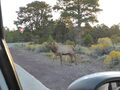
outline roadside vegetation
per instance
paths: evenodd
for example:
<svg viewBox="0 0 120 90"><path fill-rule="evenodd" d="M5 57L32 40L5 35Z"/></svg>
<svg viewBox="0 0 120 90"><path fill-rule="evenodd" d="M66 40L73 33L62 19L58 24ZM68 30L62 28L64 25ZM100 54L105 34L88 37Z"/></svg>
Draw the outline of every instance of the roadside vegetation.
<svg viewBox="0 0 120 90"><path fill-rule="evenodd" d="M119 65L120 61L120 24L114 25L110 27L109 27L104 24L99 24L95 26L91 24L97 22L97 18L95 14L98 12L102 11L99 7L98 0L89 0L91 1L85 0L80 1L82 0L76 2L76 0L64 0L60 1L58 0L55 6L51 6L45 2L41 1L36 1L29 3L25 6L24 7L20 7L18 11L17 12L17 20L13 22L16 26L18 30L9 30L9 28L5 27L5 37L7 41L8 42L12 43L17 42L28 42L27 44L23 45L25 49L33 51L37 53L46 53L46 56L53 57L54 57L54 55L50 49L47 46L54 42L60 43L64 45L73 45L75 51L78 56L85 55L89 56L91 58L98 60L98 59L102 60L103 64L104 64L109 67L114 67L115 65ZM60 16L57 20L53 20L54 15L52 15L52 11L58 11L60 12ZM24 31L22 34L19 30L19 27L24 24Z"/></svg>

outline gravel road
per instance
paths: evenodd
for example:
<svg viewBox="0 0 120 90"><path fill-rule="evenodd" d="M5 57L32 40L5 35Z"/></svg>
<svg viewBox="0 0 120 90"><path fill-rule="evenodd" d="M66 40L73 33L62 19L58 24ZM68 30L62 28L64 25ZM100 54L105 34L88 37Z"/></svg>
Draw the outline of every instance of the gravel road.
<svg viewBox="0 0 120 90"><path fill-rule="evenodd" d="M43 55L44 54L37 53L20 48L15 48L11 47L10 50L14 59L15 62L21 66L31 74L35 77L47 87L51 89L52 90L66 90L69 85L75 80L82 76L96 72L106 71L105 70L105 69L102 62L100 61L98 61L93 58L89 58L89 56L81 55L79 56L82 57L78 59L79 63L80 61L81 63L77 65L71 64L72 65L66 64L60 65L60 61L59 60L55 60L54 62L49 58Z"/></svg>

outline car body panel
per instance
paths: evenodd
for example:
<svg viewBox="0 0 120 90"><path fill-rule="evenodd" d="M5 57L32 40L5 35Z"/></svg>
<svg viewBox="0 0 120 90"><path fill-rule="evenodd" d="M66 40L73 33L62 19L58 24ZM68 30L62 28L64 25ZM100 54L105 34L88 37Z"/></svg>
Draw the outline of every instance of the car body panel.
<svg viewBox="0 0 120 90"><path fill-rule="evenodd" d="M120 80L120 72L115 71L117 72L113 71L110 71L106 72L102 72L88 75L84 76L79 79L75 80L68 88L68 90L95 90L100 86L105 83L116 80Z"/></svg>
<svg viewBox="0 0 120 90"><path fill-rule="evenodd" d="M51 90L49 89L45 86L33 76L30 74L20 66L16 64L16 70L21 83L23 90Z"/></svg>

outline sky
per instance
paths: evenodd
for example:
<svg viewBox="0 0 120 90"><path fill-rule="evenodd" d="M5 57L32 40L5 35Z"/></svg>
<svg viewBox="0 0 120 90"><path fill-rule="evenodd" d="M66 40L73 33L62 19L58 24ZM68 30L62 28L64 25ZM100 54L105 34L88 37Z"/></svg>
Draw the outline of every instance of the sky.
<svg viewBox="0 0 120 90"><path fill-rule="evenodd" d="M120 0L99 0L101 10L102 8L103 10L103 11L98 13L97 16L99 23L99 24L103 23L110 27L111 26L114 24L116 24L120 23L120 14L119 10L120 6ZM3 24L11 29L16 28L14 24L13 23L14 19L15 21L17 16L16 11L18 11L19 7L24 6L28 3L30 3L35 0L1 0L2 7L3 19ZM44 1L52 6L56 3L56 0L37 0L40 1ZM54 13L54 18L57 19L59 15L56 13Z"/></svg>

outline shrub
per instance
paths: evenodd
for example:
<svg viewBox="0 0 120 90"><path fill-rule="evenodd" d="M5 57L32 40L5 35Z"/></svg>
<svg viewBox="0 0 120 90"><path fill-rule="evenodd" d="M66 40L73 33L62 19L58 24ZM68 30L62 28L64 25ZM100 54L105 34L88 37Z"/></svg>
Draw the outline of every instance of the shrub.
<svg viewBox="0 0 120 90"><path fill-rule="evenodd" d="M76 45L75 48L75 52L78 53L83 54L90 55L91 52L89 48L79 45Z"/></svg>
<svg viewBox="0 0 120 90"><path fill-rule="evenodd" d="M67 45L71 45L75 46L75 42L70 40L68 40L64 43Z"/></svg>
<svg viewBox="0 0 120 90"><path fill-rule="evenodd" d="M40 45L41 46L37 48L36 47L35 52L39 53L42 52L49 52L50 50L51 49L47 48L47 45L50 43L44 42Z"/></svg>
<svg viewBox="0 0 120 90"><path fill-rule="evenodd" d="M120 36L116 35L112 35L111 38L112 38L112 42L115 43L120 43Z"/></svg>
<svg viewBox="0 0 120 90"><path fill-rule="evenodd" d="M114 50L120 51L120 44L114 44L113 48L114 46Z"/></svg>
<svg viewBox="0 0 120 90"><path fill-rule="evenodd" d="M120 61L120 51L111 51L106 57L104 60L104 64L107 64L111 67L114 65L118 64Z"/></svg>
<svg viewBox="0 0 120 90"><path fill-rule="evenodd" d="M37 53L48 52L50 51L48 48L44 47L38 47L40 48L36 48L33 50Z"/></svg>
<svg viewBox="0 0 120 90"><path fill-rule="evenodd" d="M49 44L55 41L51 35L50 34L47 40L48 45Z"/></svg>
<svg viewBox="0 0 120 90"><path fill-rule="evenodd" d="M26 44L25 47L26 48L29 50L30 50L34 51L35 47L34 45Z"/></svg>
<svg viewBox="0 0 120 90"><path fill-rule="evenodd" d="M32 39L33 42L35 43L39 43L40 37L37 35L35 35Z"/></svg>
<svg viewBox="0 0 120 90"><path fill-rule="evenodd" d="M87 47L88 46L91 45L93 41L93 37L89 34L87 34L83 37L84 43Z"/></svg>
<svg viewBox="0 0 120 90"><path fill-rule="evenodd" d="M93 45L91 45L91 49L95 50L94 51L93 53L97 54L98 55L108 54L112 49L113 46L111 45L113 45L111 39L107 37L103 38L99 38L97 42L99 42L97 44Z"/></svg>
<svg viewBox="0 0 120 90"><path fill-rule="evenodd" d="M44 47L46 47L48 44L48 42L43 42L41 45Z"/></svg>
<svg viewBox="0 0 120 90"><path fill-rule="evenodd" d="M29 50L39 53L42 52L46 52L51 51L46 47L47 43L47 42L42 43L44 44L33 44L29 43L25 45L25 47L28 51Z"/></svg>
<svg viewBox="0 0 120 90"><path fill-rule="evenodd" d="M111 38L106 37L104 38L99 38L98 40L98 44L102 44L104 47L111 46L112 46L112 42Z"/></svg>

